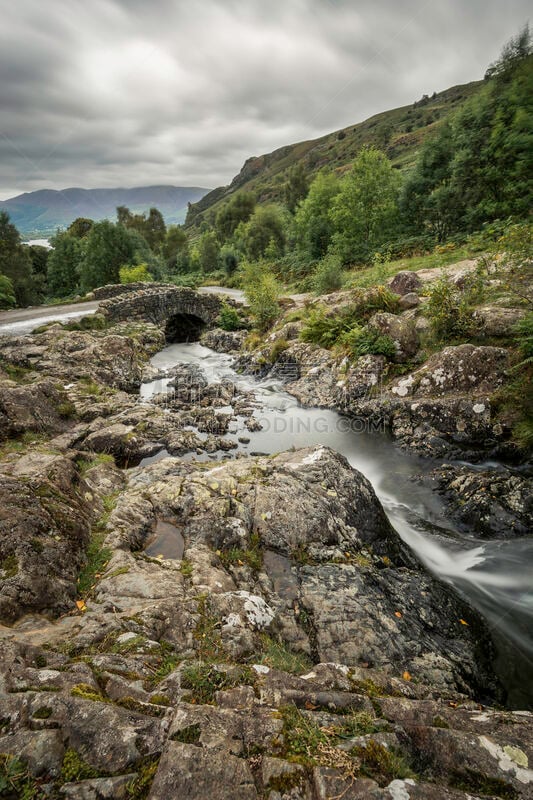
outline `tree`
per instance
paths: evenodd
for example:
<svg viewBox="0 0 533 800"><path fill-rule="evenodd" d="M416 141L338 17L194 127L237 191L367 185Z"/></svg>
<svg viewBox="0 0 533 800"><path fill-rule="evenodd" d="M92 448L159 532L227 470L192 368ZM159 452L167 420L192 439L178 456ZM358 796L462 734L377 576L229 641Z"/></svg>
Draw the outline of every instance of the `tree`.
<svg viewBox="0 0 533 800"><path fill-rule="evenodd" d="M326 254L332 239L334 228L331 214L333 201L340 189L339 181L333 174L319 173L312 183L307 196L298 208L295 215L293 228L297 247L303 253L313 259L320 259Z"/></svg>
<svg viewBox="0 0 533 800"><path fill-rule="evenodd" d="M177 271L176 264L178 254L188 250L188 238L186 232L181 226L176 225L172 225L167 228L165 239L162 246L161 251L166 264L167 270L172 273Z"/></svg>
<svg viewBox="0 0 533 800"><path fill-rule="evenodd" d="M166 234L166 227L163 216L157 208L150 208L149 213L144 225L144 231L141 231L149 245L154 252L158 251L162 247Z"/></svg>
<svg viewBox="0 0 533 800"><path fill-rule="evenodd" d="M35 300L35 290L32 273L32 265L28 246L22 245L18 230L10 221L9 215L5 212L0 212L0 273L10 280L17 305L22 306L28 305Z"/></svg>
<svg viewBox="0 0 533 800"><path fill-rule="evenodd" d="M504 46L500 57L488 67L484 77L488 79L496 77L500 78L504 77L511 72L521 63L531 55L532 51L532 43L530 29L527 23L516 36L511 38Z"/></svg>
<svg viewBox="0 0 533 800"><path fill-rule="evenodd" d="M219 246L216 235L213 231L206 231L200 238L197 247L197 256L199 269L204 272L214 272L218 267Z"/></svg>
<svg viewBox="0 0 533 800"><path fill-rule="evenodd" d="M530 121L533 114L533 59L528 28L506 46L500 60L488 70L491 78L483 89L460 109L448 125L443 126L437 136L425 145L412 175L405 187L402 199L402 208L407 220L415 230L431 230L440 240L457 231L478 229L483 222L515 216L520 217L529 213L533 196L532 173L533 132Z"/></svg>
<svg viewBox="0 0 533 800"><path fill-rule="evenodd" d="M408 228L414 232L423 232L429 230L439 241L443 241L450 233L454 231L463 212L463 202L461 196L455 196L455 189L450 186L451 168L454 152L451 126L445 123L437 137L428 140L424 146L414 171L403 187L400 202L403 219Z"/></svg>
<svg viewBox="0 0 533 800"><path fill-rule="evenodd" d="M119 283L119 268L125 264L130 264L134 256L135 250L135 242L129 231L122 225L117 225L105 220L95 224L86 239L85 252L79 268L81 287L83 291L89 291L97 287L109 284Z"/></svg>
<svg viewBox="0 0 533 800"><path fill-rule="evenodd" d="M224 270L227 276L230 277L234 274L238 267L239 263L239 255L235 248L234 248L229 245L224 245L220 251L219 258L221 266Z"/></svg>
<svg viewBox="0 0 533 800"><path fill-rule="evenodd" d="M51 243L53 248L48 259L47 268L47 285L50 296L60 298L67 297L74 294L78 290L79 274L79 268L83 255L81 242L79 238L67 232L61 232L52 238Z"/></svg>
<svg viewBox="0 0 533 800"><path fill-rule="evenodd" d="M371 147L361 150L354 163L352 170L342 179L340 190L333 203L332 217L335 228L334 240L335 248L345 263L352 262L368 262L375 250L391 236L398 218L398 198L401 180L388 158L379 150Z"/></svg>
<svg viewBox="0 0 533 800"><path fill-rule="evenodd" d="M244 240L247 253L252 260L262 259L269 250L269 255L282 255L285 243L284 220L278 207L271 205L269 206L258 206L246 226L244 234Z"/></svg>
<svg viewBox="0 0 533 800"><path fill-rule="evenodd" d="M90 231L94 225L94 221L88 218L78 217L73 221L67 229L68 234L77 238L80 239L84 238Z"/></svg>
<svg viewBox="0 0 533 800"><path fill-rule="evenodd" d="M0 274L0 309L12 308L16 302L12 283L10 279L5 276Z"/></svg>
<svg viewBox="0 0 533 800"><path fill-rule="evenodd" d="M300 202L305 199L309 190L309 182L303 165L300 161L289 170L287 182L285 186L285 203L290 212L294 214Z"/></svg>
<svg viewBox="0 0 533 800"><path fill-rule="evenodd" d="M215 226L219 240L224 242L231 238L240 223L248 222L255 209L255 199L253 194L244 192L236 192L230 199L220 210L216 217Z"/></svg>
<svg viewBox="0 0 533 800"><path fill-rule="evenodd" d="M28 246L32 267L32 273L34 289L37 296L44 299L47 293L47 262L51 251L49 248L37 245Z"/></svg>

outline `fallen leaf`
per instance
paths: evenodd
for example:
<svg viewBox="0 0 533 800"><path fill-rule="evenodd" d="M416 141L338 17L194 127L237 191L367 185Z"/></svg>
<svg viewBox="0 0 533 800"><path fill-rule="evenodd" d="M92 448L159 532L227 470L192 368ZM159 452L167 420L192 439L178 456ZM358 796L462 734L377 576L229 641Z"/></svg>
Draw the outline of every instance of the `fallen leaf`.
<svg viewBox="0 0 533 800"><path fill-rule="evenodd" d="M412 677L410 673L408 671L404 671L402 676L404 680L409 681L410 681Z"/></svg>
<svg viewBox="0 0 533 800"><path fill-rule="evenodd" d="M318 707L319 706L315 705L308 700L305 703L305 708L308 710L314 710L318 708Z"/></svg>
<svg viewBox="0 0 533 800"><path fill-rule="evenodd" d="M402 613L398 611L394 612L396 617L399 618L403 617L402 616Z"/></svg>
<svg viewBox="0 0 533 800"><path fill-rule="evenodd" d="M87 607L85 601L83 600L77 600L76 603L77 608L81 611L85 611Z"/></svg>
<svg viewBox="0 0 533 800"><path fill-rule="evenodd" d="M463 619L461 619L459 620L462 625L468 626L468 623Z"/></svg>

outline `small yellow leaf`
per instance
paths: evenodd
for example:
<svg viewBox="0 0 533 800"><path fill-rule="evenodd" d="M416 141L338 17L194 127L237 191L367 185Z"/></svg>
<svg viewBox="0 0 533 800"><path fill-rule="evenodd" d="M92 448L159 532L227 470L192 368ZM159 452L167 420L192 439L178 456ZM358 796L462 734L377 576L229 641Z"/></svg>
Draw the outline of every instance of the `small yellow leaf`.
<svg viewBox="0 0 533 800"><path fill-rule="evenodd" d="M468 626L468 623L463 619L461 619L459 620L462 625Z"/></svg>
<svg viewBox="0 0 533 800"><path fill-rule="evenodd" d="M408 671L404 671L402 676L404 680L409 681L410 681L412 677L410 673Z"/></svg>
<svg viewBox="0 0 533 800"><path fill-rule="evenodd" d="M403 617L402 616L402 613L398 611L394 612L396 617L399 618Z"/></svg>
<svg viewBox="0 0 533 800"><path fill-rule="evenodd" d="M83 600L77 600L76 603L77 608L81 611L85 611L87 607L85 601Z"/></svg>

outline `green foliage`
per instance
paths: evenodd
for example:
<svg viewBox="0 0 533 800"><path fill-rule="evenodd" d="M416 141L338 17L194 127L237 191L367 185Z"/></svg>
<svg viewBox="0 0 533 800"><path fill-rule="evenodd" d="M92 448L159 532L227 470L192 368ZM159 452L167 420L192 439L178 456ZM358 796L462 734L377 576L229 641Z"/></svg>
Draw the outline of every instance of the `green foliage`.
<svg viewBox="0 0 533 800"><path fill-rule="evenodd" d="M10 221L9 215L4 211L0 211L0 275L10 280L10 285L4 282L3 291L6 298L11 297L11 286L13 291L17 305L22 306L28 305L37 299L32 272L32 263L28 247L22 245L18 230Z"/></svg>
<svg viewBox="0 0 533 800"><path fill-rule="evenodd" d="M0 274L0 309L4 309L11 308L16 303L12 281L6 276Z"/></svg>
<svg viewBox="0 0 533 800"><path fill-rule="evenodd" d="M427 311L434 336L437 341L447 341L467 338L474 329L474 322L469 295L453 285L447 278L445 276L430 287Z"/></svg>
<svg viewBox="0 0 533 800"><path fill-rule="evenodd" d="M393 313L398 309L398 297L385 286L375 286L366 290L355 289L352 294L352 302L335 313L328 312L324 306L318 306L312 309L300 333L300 338L304 341L317 344L328 349L339 343L355 347L356 339L360 338L360 349L364 350L373 345L386 355L391 354L389 337L379 337L370 331L361 329L359 323L368 320L376 311L385 311ZM366 352L376 352L371 349Z"/></svg>
<svg viewBox="0 0 533 800"><path fill-rule="evenodd" d="M100 524L92 534L86 553L86 561L79 573L77 583L77 591L79 596L83 598L87 597L93 587L98 575L103 571L109 560L112 554L111 550L103 546L105 536L105 532L101 529L105 523L105 515Z"/></svg>
<svg viewBox="0 0 533 800"><path fill-rule="evenodd" d="M283 721L283 731L284 743L283 758L308 766L313 766L320 763L320 747L329 745L329 738L326 732L321 729L313 719L303 714L295 705L288 705L279 709L279 713Z"/></svg>
<svg viewBox="0 0 533 800"><path fill-rule="evenodd" d="M47 268L47 280L48 290L51 295L59 298L71 296L78 290L79 269L83 256L82 244L79 238L66 232L55 235L51 241L53 248L48 259Z"/></svg>
<svg viewBox="0 0 533 800"><path fill-rule="evenodd" d="M341 260L339 256L332 254L328 254L316 266L313 276L313 282L314 290L317 295L327 294L341 289L343 285L343 276Z"/></svg>
<svg viewBox="0 0 533 800"><path fill-rule="evenodd" d="M82 239L87 236L94 224L93 220L88 218L78 217L68 226L66 233L71 236L73 236L78 239Z"/></svg>
<svg viewBox="0 0 533 800"><path fill-rule="evenodd" d="M361 263L368 262L375 250L391 236L398 219L398 201L400 185L400 178L385 154L374 148L364 148L357 157L351 171L342 179L340 190L333 203L332 218L335 229L333 240L336 250L341 256L344 263L354 262Z"/></svg>
<svg viewBox="0 0 533 800"><path fill-rule="evenodd" d="M170 277L170 282L178 286L183 286L195 289L201 284L204 277L201 273L190 273L188 274L177 274Z"/></svg>
<svg viewBox="0 0 533 800"><path fill-rule="evenodd" d="M294 213L301 201L305 199L309 189L309 184L306 172L301 162L292 167L289 171L287 181L285 188L285 203L290 212Z"/></svg>
<svg viewBox="0 0 533 800"><path fill-rule="evenodd" d="M236 666L226 671L211 664L199 662L185 667L182 672L181 683L182 687L190 691L190 700L200 704L209 704L214 702L216 691L230 689L240 685L254 685L257 676L252 668L245 666Z"/></svg>
<svg viewBox="0 0 533 800"><path fill-rule="evenodd" d="M17 757L8 754L0 753L0 797L11 798L19 800L44 800L45 795L31 777L27 765Z"/></svg>
<svg viewBox="0 0 533 800"><path fill-rule="evenodd" d="M225 302L223 302L219 315L217 319L217 325L224 330L229 331L237 331L246 328L246 325L243 321L237 309Z"/></svg>
<svg viewBox="0 0 533 800"><path fill-rule="evenodd" d="M362 774L374 779L381 786L385 786L395 779L403 779L416 777L414 773L406 762L402 756L398 755L381 744L372 739L363 746L356 746L353 752L361 761L360 770Z"/></svg>
<svg viewBox="0 0 533 800"><path fill-rule="evenodd" d="M248 222L254 211L255 207L255 200L254 195L246 192L236 192L221 208L216 216L215 227L220 241L223 242L231 238L240 224Z"/></svg>
<svg viewBox="0 0 533 800"><path fill-rule="evenodd" d="M250 259L255 260L267 257L274 258L283 254L285 242L284 221L281 211L277 206L271 205L257 207L249 221L244 227L242 233L246 251Z"/></svg>
<svg viewBox="0 0 533 800"><path fill-rule="evenodd" d="M161 253L166 263L166 267L169 272L173 273L177 271L177 263L178 255L188 254L188 238L186 232L181 226L175 225L171 225L167 229L164 241L161 248Z"/></svg>
<svg viewBox="0 0 533 800"><path fill-rule="evenodd" d="M491 253L497 265L499 276L505 287L515 299L533 307L532 279L533 251L533 225L529 223L509 223L504 226L501 236L491 246Z"/></svg>
<svg viewBox="0 0 533 800"><path fill-rule="evenodd" d="M136 765L136 776L128 785L126 789L128 800L146 800L150 792L150 789L159 765L159 760L160 756L148 756L141 763Z"/></svg>
<svg viewBox="0 0 533 800"><path fill-rule="evenodd" d="M351 356L355 358L369 354L382 355L391 358L396 354L396 350L394 342L390 336L379 333L379 331L369 327L360 328L356 323L340 337L340 344L344 345L348 350Z"/></svg>
<svg viewBox="0 0 533 800"><path fill-rule="evenodd" d="M247 548L231 548L219 551L219 557L223 565L226 567L247 565L252 571L257 573L261 569L263 562L263 556L260 544L260 538L258 534L251 534L249 544Z"/></svg>
<svg viewBox="0 0 533 800"><path fill-rule="evenodd" d="M280 308L278 300L280 292L278 284L274 276L264 263L246 264L243 270L243 283L245 295L250 307L250 312L259 331L264 332L273 324L280 314Z"/></svg>
<svg viewBox="0 0 533 800"><path fill-rule="evenodd" d="M313 664L312 660L303 652L296 652L290 649L288 645L279 638L274 638L266 634L261 634L261 654L259 657L259 662L271 668L298 675L304 674L312 668Z"/></svg>
<svg viewBox="0 0 533 800"><path fill-rule="evenodd" d="M72 748L68 748L65 753L62 765L61 776L63 782L73 782L98 777L99 773L82 759L80 755Z"/></svg>
<svg viewBox="0 0 533 800"><path fill-rule="evenodd" d="M120 284L126 284L140 282L149 282L153 281L153 277L149 272L146 264L141 264L137 265L121 266L119 272Z"/></svg>
<svg viewBox="0 0 533 800"><path fill-rule="evenodd" d="M219 256L220 264L226 275L226 276L231 277L236 271L239 265L240 258L237 250L233 247L226 244L221 248Z"/></svg>
<svg viewBox="0 0 533 800"><path fill-rule="evenodd" d="M216 235L213 231L206 231L200 238L197 244L193 257L193 262L198 269L204 273L210 273L218 269L219 247Z"/></svg>
<svg viewBox="0 0 533 800"><path fill-rule="evenodd" d="M81 289L85 292L107 284L115 284L119 282L119 270L122 265L132 263L135 253L135 240L127 229L121 225L115 225L108 221L95 223L85 240L84 255L79 267Z"/></svg>
<svg viewBox="0 0 533 800"><path fill-rule="evenodd" d="M296 212L293 225L295 239L297 248L308 257L312 259L322 258L328 250L334 231L332 212L333 202L340 189L339 181L333 174L319 173L311 184L307 197L299 206Z"/></svg>
<svg viewBox="0 0 533 800"><path fill-rule="evenodd" d="M533 69L529 31L526 29L508 44L499 62L487 71L490 79L482 90L460 109L447 125L441 127L438 136L428 140L423 149L417 166L404 189L402 205L407 223L416 231L433 230L440 240L457 230L474 230L484 222L513 215L525 216L530 209L533 190L531 163L533 132L530 121L533 110Z"/></svg>

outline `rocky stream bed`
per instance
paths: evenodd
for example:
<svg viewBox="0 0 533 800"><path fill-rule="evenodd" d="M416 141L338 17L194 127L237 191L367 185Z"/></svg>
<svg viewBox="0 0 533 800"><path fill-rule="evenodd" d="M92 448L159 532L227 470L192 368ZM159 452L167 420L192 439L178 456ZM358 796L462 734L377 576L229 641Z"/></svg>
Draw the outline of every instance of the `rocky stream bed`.
<svg viewBox="0 0 533 800"><path fill-rule="evenodd" d="M381 362L371 356L346 369L327 352L295 340L272 364L242 351L242 335L208 330L200 344L166 346L162 327L125 321L99 331L69 330L57 324L34 336L0 338L0 796L81 800L112 798L266 800L524 798L533 797L531 687L527 559L531 552L531 480L524 465L495 466L486 460L505 452L505 437L492 418L487 394L502 377L507 355L504 348L467 345L448 349L371 397ZM380 430L384 416L397 446Z"/></svg>

